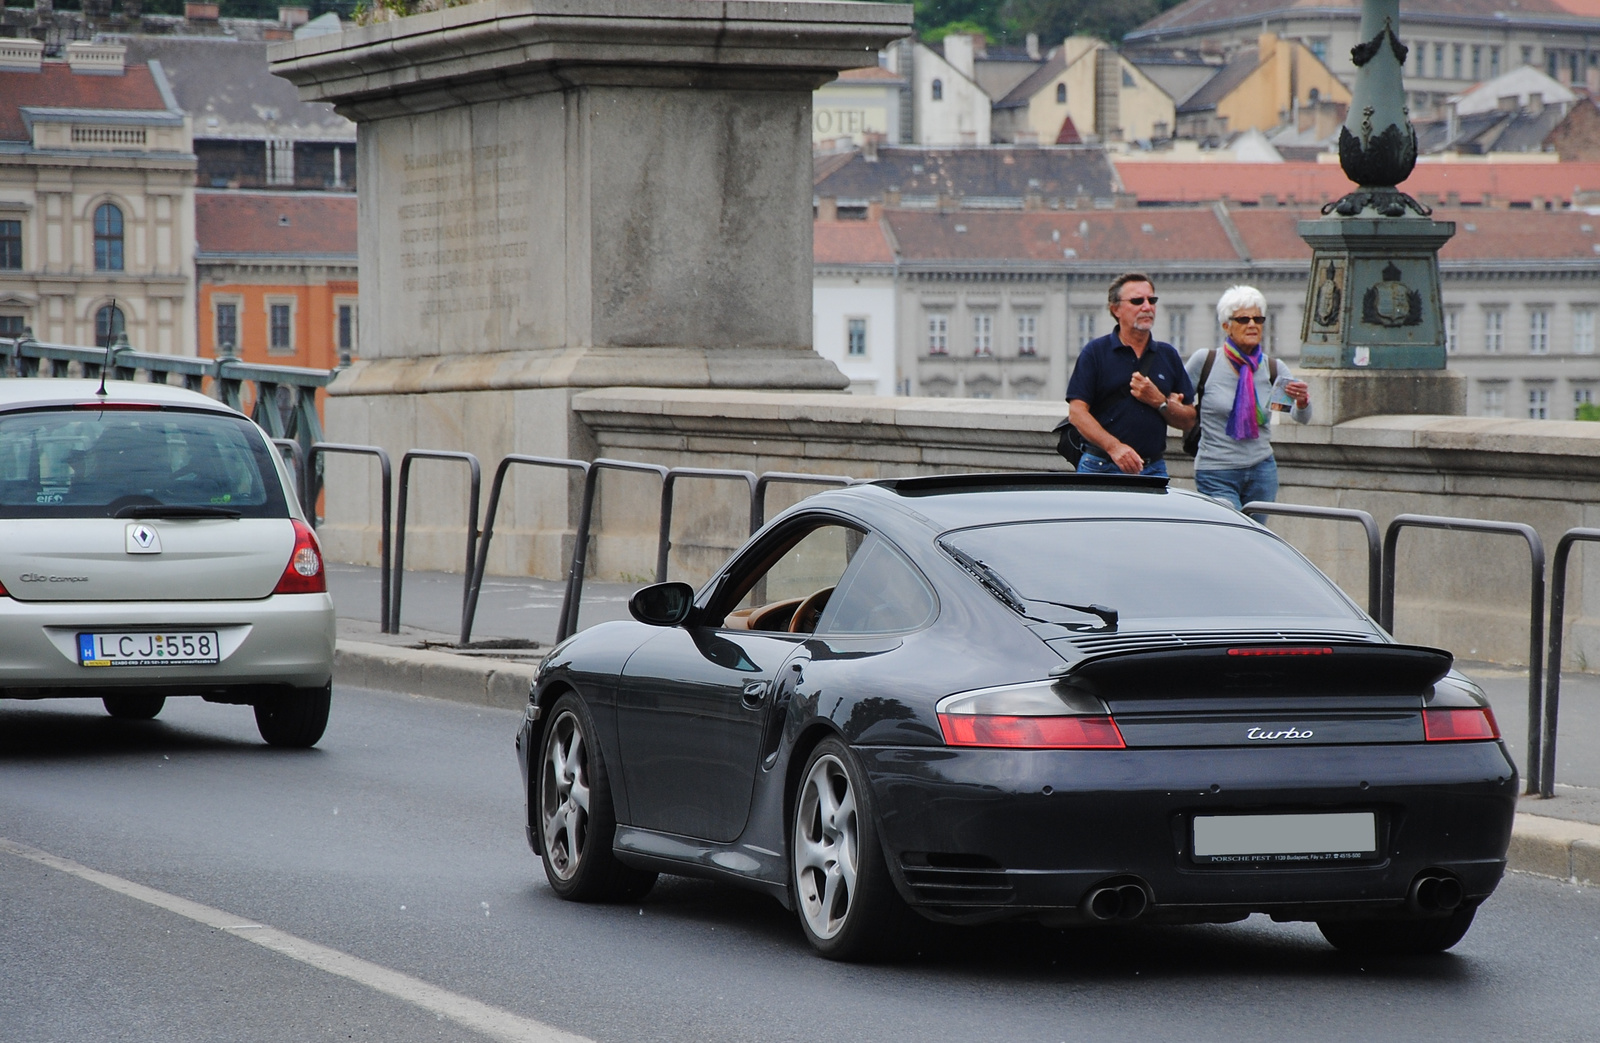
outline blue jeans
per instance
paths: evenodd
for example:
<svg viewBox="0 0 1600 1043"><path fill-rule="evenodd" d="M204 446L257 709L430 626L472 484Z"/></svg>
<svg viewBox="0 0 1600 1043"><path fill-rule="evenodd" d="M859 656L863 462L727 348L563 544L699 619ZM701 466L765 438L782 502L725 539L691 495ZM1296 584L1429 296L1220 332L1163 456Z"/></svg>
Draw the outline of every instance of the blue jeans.
<svg viewBox="0 0 1600 1043"><path fill-rule="evenodd" d="M1077 469L1077 473L1092 474L1124 474L1117 465L1108 458L1084 451L1081 457ZM1139 474L1150 476L1169 477L1164 458L1148 462Z"/></svg>
<svg viewBox="0 0 1600 1043"><path fill-rule="evenodd" d="M1253 501L1275 501L1279 483L1275 458L1269 456L1257 464L1245 468L1196 470L1194 474L1197 490L1204 495L1223 501L1238 509Z"/></svg>

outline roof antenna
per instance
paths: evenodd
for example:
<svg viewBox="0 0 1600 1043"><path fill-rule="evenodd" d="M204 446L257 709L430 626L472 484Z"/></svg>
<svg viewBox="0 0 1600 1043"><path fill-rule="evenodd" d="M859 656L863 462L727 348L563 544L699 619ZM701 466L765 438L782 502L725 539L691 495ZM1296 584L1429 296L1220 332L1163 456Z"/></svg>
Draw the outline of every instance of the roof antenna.
<svg viewBox="0 0 1600 1043"><path fill-rule="evenodd" d="M114 356L116 337L116 332L113 328L118 311L116 305L116 299L112 298L109 308L107 320L107 336L106 359L102 367L101 380L99 388L95 394L103 398L108 394L105 384Z"/></svg>

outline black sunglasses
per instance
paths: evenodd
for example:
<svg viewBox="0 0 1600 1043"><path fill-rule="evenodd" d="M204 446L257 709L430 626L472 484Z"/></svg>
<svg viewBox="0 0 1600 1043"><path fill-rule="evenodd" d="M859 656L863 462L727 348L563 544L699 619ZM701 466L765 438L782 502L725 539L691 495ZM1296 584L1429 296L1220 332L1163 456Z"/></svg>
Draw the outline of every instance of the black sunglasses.
<svg viewBox="0 0 1600 1043"><path fill-rule="evenodd" d="M1121 303L1128 303L1137 306L1142 306L1148 300L1148 304L1155 305L1159 301L1157 296L1152 295L1148 297L1134 297L1122 299Z"/></svg>
<svg viewBox="0 0 1600 1043"><path fill-rule="evenodd" d="M1264 325L1266 318L1265 316L1234 316L1228 321L1239 324L1243 324Z"/></svg>

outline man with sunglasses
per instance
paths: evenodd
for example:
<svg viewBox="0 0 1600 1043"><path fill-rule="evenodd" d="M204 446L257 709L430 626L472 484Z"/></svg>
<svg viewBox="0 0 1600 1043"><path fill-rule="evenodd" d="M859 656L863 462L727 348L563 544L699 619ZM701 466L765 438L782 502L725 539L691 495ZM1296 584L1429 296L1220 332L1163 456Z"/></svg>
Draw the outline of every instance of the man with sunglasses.
<svg viewBox="0 0 1600 1043"><path fill-rule="evenodd" d="M1175 348L1152 337L1158 298L1148 275L1127 272L1110 283L1107 307L1118 326L1110 333L1083 346L1067 387L1070 421L1087 445L1078 465L1078 473L1119 473L1167 476L1164 458L1168 426L1185 431L1196 421L1193 384Z"/></svg>

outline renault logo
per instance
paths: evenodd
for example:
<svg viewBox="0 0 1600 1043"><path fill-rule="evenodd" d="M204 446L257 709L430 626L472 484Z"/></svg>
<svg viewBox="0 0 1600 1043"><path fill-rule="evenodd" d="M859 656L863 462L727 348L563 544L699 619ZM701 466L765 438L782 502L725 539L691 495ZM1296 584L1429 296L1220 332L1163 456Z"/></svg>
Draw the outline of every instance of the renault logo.
<svg viewBox="0 0 1600 1043"><path fill-rule="evenodd" d="M149 524L139 522L128 525L126 531L126 553L131 554L159 554L162 550L158 532Z"/></svg>

